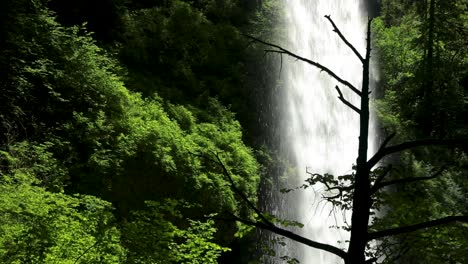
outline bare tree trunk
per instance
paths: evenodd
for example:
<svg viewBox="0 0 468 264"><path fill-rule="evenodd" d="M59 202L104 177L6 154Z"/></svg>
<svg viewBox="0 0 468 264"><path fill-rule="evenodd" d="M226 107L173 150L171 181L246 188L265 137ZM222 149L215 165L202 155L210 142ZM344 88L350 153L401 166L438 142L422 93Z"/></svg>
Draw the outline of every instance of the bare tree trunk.
<svg viewBox="0 0 468 264"><path fill-rule="evenodd" d="M370 26L371 22L370 18L368 22L367 39L366 56L363 61L363 71L361 95L360 116L360 126L359 143L357 163L353 201L353 210L351 220L351 234L350 241L346 263L365 263L365 250L367 243L368 222L369 220L371 204L370 181L370 169L367 163L368 137L369 131L369 75L370 53L371 49L370 44Z"/></svg>

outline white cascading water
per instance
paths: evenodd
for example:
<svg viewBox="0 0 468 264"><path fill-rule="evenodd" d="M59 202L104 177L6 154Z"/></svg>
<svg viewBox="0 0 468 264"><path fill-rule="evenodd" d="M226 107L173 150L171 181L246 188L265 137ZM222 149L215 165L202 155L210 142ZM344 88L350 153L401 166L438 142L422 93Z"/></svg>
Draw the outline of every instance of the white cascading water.
<svg viewBox="0 0 468 264"><path fill-rule="evenodd" d="M351 173L357 157L358 145L359 123L358 115L339 100L335 85L339 86L346 99L359 107L359 99L355 94L328 75L309 64L284 56L282 62L282 81L284 85L280 100L283 110L281 119L282 135L282 145L285 151L294 155L291 159L295 162L297 177L286 180L283 187L292 187L300 185L309 177L306 170L316 173L329 173L336 176ZM279 44L292 52L320 63L357 87L361 87L362 73L362 64L358 59L333 30L332 26L324 16L329 15L347 39L364 57L366 40L367 14L360 0L285 0L285 10L287 42ZM346 232L328 227L333 226L342 226L349 216L339 211L333 212L331 205L321 199L324 187L318 186L281 195L281 203L271 206L273 213L282 218L299 221L304 224L303 228L293 229L303 236L316 241L333 245L346 249L347 245L344 241L350 237ZM272 260L273 263L284 263L279 257L286 255L297 259L303 264L318 264L343 263L340 259L332 254L285 239L286 246L274 246L278 257ZM338 239L343 242L338 244Z"/></svg>

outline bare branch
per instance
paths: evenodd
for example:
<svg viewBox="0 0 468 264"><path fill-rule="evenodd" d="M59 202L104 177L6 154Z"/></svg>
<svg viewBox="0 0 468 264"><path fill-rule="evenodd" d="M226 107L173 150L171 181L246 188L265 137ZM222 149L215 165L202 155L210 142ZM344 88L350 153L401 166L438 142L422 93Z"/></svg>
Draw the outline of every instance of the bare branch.
<svg viewBox="0 0 468 264"><path fill-rule="evenodd" d="M379 186L382 181L391 170L392 170L393 167L390 163L384 170L380 176L375 180L373 185L370 190L371 195L375 193L379 188L378 186ZM385 142L384 143L385 145Z"/></svg>
<svg viewBox="0 0 468 264"><path fill-rule="evenodd" d="M318 249L323 250L336 255L344 259L346 258L347 254L346 252L336 247L330 245L317 242L304 237L287 230L281 228L273 225L273 226L269 225L259 222L255 222L240 218L232 214L233 219L229 219L215 218L216 219L228 221L236 221L252 226L273 232L274 233L288 238L308 246Z"/></svg>
<svg viewBox="0 0 468 264"><path fill-rule="evenodd" d="M374 232L370 232L367 237L368 241L381 238L383 237L397 235L416 231L427 228L448 224L454 222L461 222L468 223L468 216L451 216L438 219L434 220L413 225L395 228Z"/></svg>
<svg viewBox="0 0 468 264"><path fill-rule="evenodd" d="M338 86L335 86L336 89L339 95L338 97L345 105L349 107L353 110L359 114L361 113L359 108L358 108L352 104L344 98L342 93Z"/></svg>
<svg viewBox="0 0 468 264"><path fill-rule="evenodd" d="M446 168L446 166L444 166L432 175L431 176L419 177L413 177L401 179L394 180L374 185L371 191L375 191L374 192L386 186L397 184L404 184L413 182L426 180L433 179L441 175L442 173Z"/></svg>
<svg viewBox="0 0 468 264"><path fill-rule="evenodd" d="M375 155L367 162L368 168L372 168L374 166L384 157L388 155L410 149L423 146L457 146L461 144L468 144L468 139L421 139L423 140L418 140L406 142L396 145L379 149Z"/></svg>
<svg viewBox="0 0 468 264"><path fill-rule="evenodd" d="M396 133L397 132L394 132L392 133L386 137L379 149L379 151L387 146L390 141L395 137Z"/></svg>
<svg viewBox="0 0 468 264"><path fill-rule="evenodd" d="M366 47L366 57L365 59L368 63L370 60L370 56L372 48L371 47L371 27L373 19L374 18L370 18L368 19L367 30ZM369 93L370 95L370 90Z"/></svg>
<svg viewBox="0 0 468 264"><path fill-rule="evenodd" d="M333 27L334 28L333 31L337 33L341 39L355 54L360 60L360 61L364 63L364 59L354 46L347 40L335 24L330 15L325 15L325 19L326 18L329 20Z"/></svg>
<svg viewBox="0 0 468 264"><path fill-rule="evenodd" d="M305 62L314 66L325 72L334 78L334 79L343 84L349 88L354 92L360 96L362 94L357 88L347 81L341 78L331 70L317 62L308 59L300 56L275 44L270 43L249 35L243 35L247 37L248 38L254 40L260 43L277 49L276 51L270 50L268 51L270 52L274 52L284 54Z"/></svg>

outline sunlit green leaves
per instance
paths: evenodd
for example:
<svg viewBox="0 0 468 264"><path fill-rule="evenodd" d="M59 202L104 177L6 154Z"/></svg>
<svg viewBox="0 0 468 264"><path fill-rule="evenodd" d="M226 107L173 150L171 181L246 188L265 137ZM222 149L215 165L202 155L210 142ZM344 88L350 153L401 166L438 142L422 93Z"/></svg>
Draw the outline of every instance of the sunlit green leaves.
<svg viewBox="0 0 468 264"><path fill-rule="evenodd" d="M213 220L197 221L187 219L183 219L180 209L189 206L185 203L174 200L166 200L160 203L152 201L146 203L147 210L134 212L133 216L129 222L125 225L124 230L125 234L124 243L129 250L128 263L183 263L192 264L217 263L217 259L221 253L230 250L213 243L213 236L216 231ZM175 223L184 224L186 228L179 228Z"/></svg>
<svg viewBox="0 0 468 264"><path fill-rule="evenodd" d="M112 47L129 68L129 78L113 56L96 43L92 34L87 32L85 24L66 28L58 23L41 1L16 0L2 6L8 18L1 18L0 41L4 50L0 56L0 86L3 92L0 96L0 124L2 131L0 139L1 178L0 229L1 262L12 263L115 263L124 262L126 250L134 261L138 247L124 249L119 245L120 233L113 219L115 213L123 222L135 208L142 208L144 200L154 200L155 205L133 214L124 238L148 235L142 243L153 244L168 252L164 257L150 256L158 263L214 263L224 249L213 241L218 224L211 221L188 221L186 217L202 217L207 214L231 212L248 218L253 213L236 196L220 166L209 159L215 154L221 157L236 186L255 203L258 180L258 166L251 149L244 144L242 129L232 112L211 96L218 93L226 102L240 94L245 97L247 93L242 84L245 72L239 58L245 43L236 28L228 23L213 24L215 10L220 21L227 21L222 15L227 14L234 20L239 5L234 1L207 1L196 8L190 3L175 0L144 9L122 9L122 42ZM233 240L236 225L230 224L216 237L226 241ZM169 202L182 199L204 207L182 206L178 211L170 209L177 206ZM233 99L238 109L245 106L245 100ZM152 260L141 258L139 263L148 263ZM166 243L158 244L161 237L167 238ZM151 216L160 222L151 222ZM205 11L212 14L209 20Z"/></svg>
<svg viewBox="0 0 468 264"><path fill-rule="evenodd" d="M106 263L119 263L125 259L125 251L120 244L120 234L115 225L110 204L95 197L81 195L71 196L67 195L62 192L53 193L40 186L41 182L35 174L42 173L52 175L52 171L44 171L53 161L36 159L32 164L31 160L25 159L26 163L19 163L11 164L12 169L11 173L3 174L0 183L0 260L4 263L85 263L95 262ZM48 153L41 146L35 147L31 146L38 157L47 157ZM25 158L17 153L27 150L25 142L20 147L15 149L15 154L20 160Z"/></svg>

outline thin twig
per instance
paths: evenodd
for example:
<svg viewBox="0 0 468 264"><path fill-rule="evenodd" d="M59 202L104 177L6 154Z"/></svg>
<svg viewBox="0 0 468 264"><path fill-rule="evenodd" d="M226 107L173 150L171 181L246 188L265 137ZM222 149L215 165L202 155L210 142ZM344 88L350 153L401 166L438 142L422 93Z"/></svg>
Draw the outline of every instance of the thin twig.
<svg viewBox="0 0 468 264"><path fill-rule="evenodd" d="M99 240L97 240L94 244L89 247L81 254L75 259L74 264L78 263L78 262L81 258L82 257L90 250L94 247L99 243Z"/></svg>

